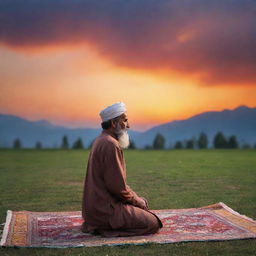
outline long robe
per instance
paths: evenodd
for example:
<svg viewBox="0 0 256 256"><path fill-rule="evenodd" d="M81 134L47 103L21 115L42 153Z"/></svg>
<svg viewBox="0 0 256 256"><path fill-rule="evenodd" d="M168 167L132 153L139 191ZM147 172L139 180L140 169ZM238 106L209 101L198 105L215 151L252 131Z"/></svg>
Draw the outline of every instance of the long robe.
<svg viewBox="0 0 256 256"><path fill-rule="evenodd" d="M160 219L154 214L148 210L142 209L141 200L138 196L126 183L126 168L122 149L120 147L117 138L107 130L103 130L100 136L97 137L93 144L89 157L86 176L84 184L83 200L82 205L82 215L85 221L82 230L85 232L98 233L104 236L128 236L148 234L157 232L162 226Z"/></svg>

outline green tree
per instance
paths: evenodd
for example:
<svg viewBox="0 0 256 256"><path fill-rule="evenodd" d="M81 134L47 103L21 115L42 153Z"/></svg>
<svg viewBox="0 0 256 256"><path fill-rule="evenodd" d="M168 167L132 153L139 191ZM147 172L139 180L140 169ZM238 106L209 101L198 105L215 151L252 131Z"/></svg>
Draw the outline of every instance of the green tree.
<svg viewBox="0 0 256 256"><path fill-rule="evenodd" d="M152 147L153 145L153 149L164 149L165 145L165 139L163 135L159 133L157 133L154 139L153 143Z"/></svg>
<svg viewBox="0 0 256 256"><path fill-rule="evenodd" d="M245 143L242 145L242 149L251 149L251 145L249 143Z"/></svg>
<svg viewBox="0 0 256 256"><path fill-rule="evenodd" d="M136 149L136 145L134 141L132 140L130 140L130 143L128 149Z"/></svg>
<svg viewBox="0 0 256 256"><path fill-rule="evenodd" d="M82 139L80 138L78 138L74 143L72 147L74 149L83 149L84 148Z"/></svg>
<svg viewBox="0 0 256 256"><path fill-rule="evenodd" d="M176 141L175 146L174 144L174 149L182 149L183 147L183 146L181 141Z"/></svg>
<svg viewBox="0 0 256 256"><path fill-rule="evenodd" d="M68 149L69 148L69 144L68 139L66 135L65 134L62 138L62 142L61 147L63 149Z"/></svg>
<svg viewBox="0 0 256 256"><path fill-rule="evenodd" d="M18 149L22 148L22 144L19 138L16 138L13 142L13 147L14 149Z"/></svg>
<svg viewBox="0 0 256 256"><path fill-rule="evenodd" d="M238 148L238 143L236 138L237 137L233 135L233 136L230 137L228 141L228 147L234 149Z"/></svg>
<svg viewBox="0 0 256 256"><path fill-rule="evenodd" d="M219 132L215 135L213 143L214 144L214 148L219 149L223 149L228 147L228 143L225 137L222 133L223 132Z"/></svg>
<svg viewBox="0 0 256 256"><path fill-rule="evenodd" d="M89 145L88 148L91 149L95 140L94 138Z"/></svg>
<svg viewBox="0 0 256 256"><path fill-rule="evenodd" d="M37 141L39 142L36 142L35 147L37 149L42 149L42 145L41 142Z"/></svg>
<svg viewBox="0 0 256 256"><path fill-rule="evenodd" d="M199 149L203 149L208 148L208 140L207 135L203 132L201 132L199 136L198 143L198 147Z"/></svg>
<svg viewBox="0 0 256 256"><path fill-rule="evenodd" d="M153 147L149 145L145 145L144 149L147 150L151 150L152 148Z"/></svg>
<svg viewBox="0 0 256 256"><path fill-rule="evenodd" d="M193 149L194 147L194 140L192 139L190 139L186 141L186 146L185 144L186 149Z"/></svg>

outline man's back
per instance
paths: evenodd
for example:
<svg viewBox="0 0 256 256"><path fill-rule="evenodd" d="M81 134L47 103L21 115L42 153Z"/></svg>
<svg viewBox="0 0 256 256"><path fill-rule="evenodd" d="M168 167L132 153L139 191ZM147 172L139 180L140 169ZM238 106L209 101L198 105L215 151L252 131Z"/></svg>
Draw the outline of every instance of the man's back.
<svg viewBox="0 0 256 256"><path fill-rule="evenodd" d="M115 186L115 184L106 184L104 177L110 165L114 168L113 160L109 155L114 153L115 151L118 155L117 159L125 172L124 163L122 157L122 152L118 144L117 140L107 133L103 131L101 135L97 137L93 144L89 158L87 167L87 171L84 188L83 203L82 214L84 219L86 219L89 223L99 225L105 226L107 224L105 220L113 214L113 204L115 204L116 198L112 195L106 185Z"/></svg>

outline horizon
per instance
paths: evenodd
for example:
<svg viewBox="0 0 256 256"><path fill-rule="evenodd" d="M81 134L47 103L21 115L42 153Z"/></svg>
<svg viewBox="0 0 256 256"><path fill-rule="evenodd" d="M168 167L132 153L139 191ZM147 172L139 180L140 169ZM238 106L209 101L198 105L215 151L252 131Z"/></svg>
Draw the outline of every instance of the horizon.
<svg viewBox="0 0 256 256"><path fill-rule="evenodd" d="M28 119L24 117L16 115L4 113L0 112L0 115L9 115L17 117L27 121L34 122L40 122L45 121L49 123L49 124L57 127L58 126L70 129L101 129L100 123L100 119L99 122L98 127L92 126L80 126L76 127L68 124L61 124L55 123L46 119L38 119L32 120L34 119ZM139 129L134 129L132 128L128 130L132 130L136 132L144 132L158 126L164 125L164 124L173 122L177 121L181 121L186 120L205 113L214 112L219 112L219 113L227 110L228 111L233 111L239 108L243 107L250 108L248 109L256 108L256 106L252 107L251 107L244 105L239 105L232 109L225 109L227 108L218 111L214 110L207 111L198 113L187 118L183 119L177 119L165 122L166 123L161 123L153 125L152 123L148 128L137 130Z"/></svg>
<svg viewBox="0 0 256 256"><path fill-rule="evenodd" d="M249 0L237 0L232 3L200 0L195 2L169 1L119 1L118 5L115 1L62 0L57 2L49 0L41 1L28 0L24 2L3 0L0 4L1 21L0 26L0 108L2 112L18 116L30 120L45 119L54 124L75 127L87 126L88 127L100 127L99 111L116 102L122 101L126 104L132 129L140 131L148 129L157 125L176 120L183 120L200 113L235 108L242 105L254 108L256 100L256 49L253 43L256 39L254 10L256 6L256 2Z"/></svg>

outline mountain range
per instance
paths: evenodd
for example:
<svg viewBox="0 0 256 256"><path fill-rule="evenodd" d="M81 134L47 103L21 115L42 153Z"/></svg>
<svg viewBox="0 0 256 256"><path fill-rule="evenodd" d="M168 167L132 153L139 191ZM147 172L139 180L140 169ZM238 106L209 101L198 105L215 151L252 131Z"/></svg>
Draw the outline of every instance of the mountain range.
<svg viewBox="0 0 256 256"><path fill-rule="evenodd" d="M177 120L156 126L146 131L141 132L130 130L129 133L131 138L135 143L138 148L143 148L152 145L154 138L157 133L161 133L165 137L166 143L166 148L171 148L177 140L184 141L192 138L197 139L201 131L208 135L209 147L212 147L212 142L216 132L221 131L227 137L235 134L240 145L247 144L256 145L256 108L250 108L246 106L240 106L232 110L214 111L201 113L184 120ZM34 148L36 142L40 141L44 147L51 148L56 148L61 145L62 137L66 135L71 146L78 137L82 139L85 146L88 147L94 139L101 131L101 129L85 128L69 128L62 126L57 126L52 124L46 120L31 121L12 115L0 114L0 147L12 147L14 139L19 138L24 148Z"/></svg>

